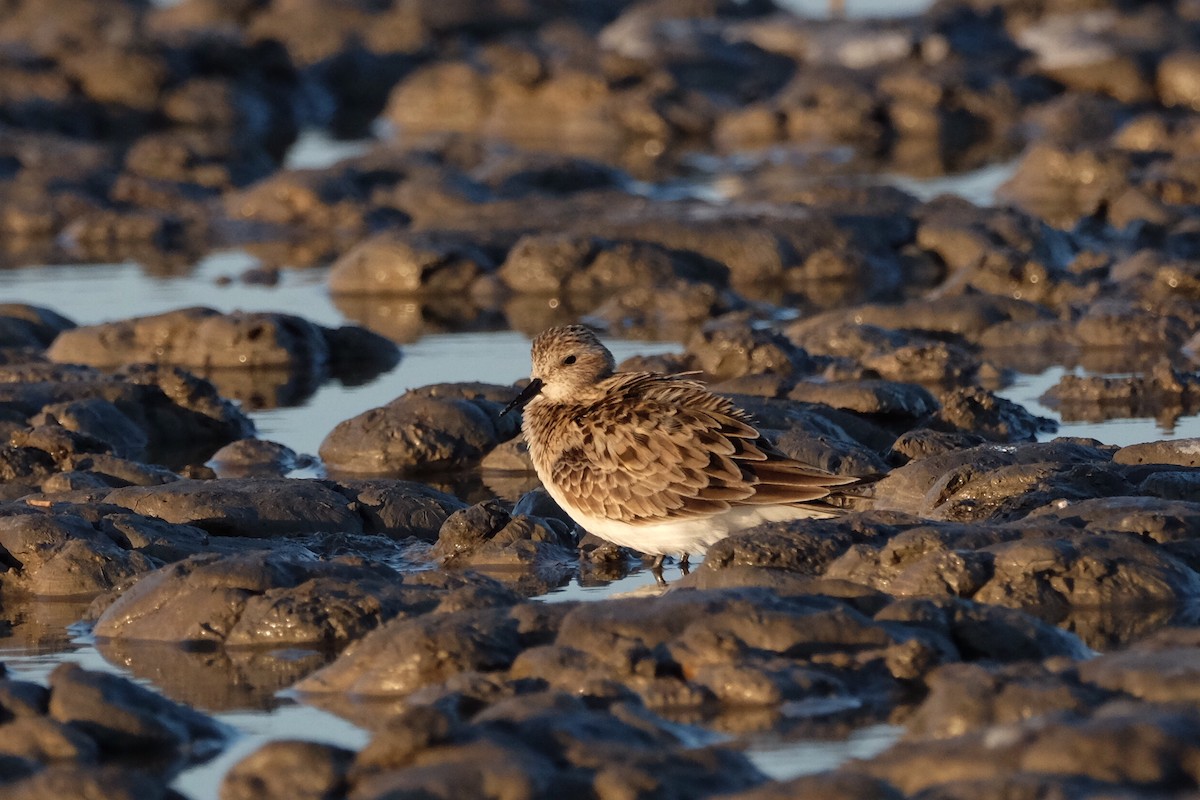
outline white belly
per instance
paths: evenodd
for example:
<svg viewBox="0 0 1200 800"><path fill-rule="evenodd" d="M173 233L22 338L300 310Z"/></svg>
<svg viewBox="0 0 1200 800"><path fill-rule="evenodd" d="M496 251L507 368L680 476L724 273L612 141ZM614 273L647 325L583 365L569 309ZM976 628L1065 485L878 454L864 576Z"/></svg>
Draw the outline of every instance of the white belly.
<svg viewBox="0 0 1200 800"><path fill-rule="evenodd" d="M703 554L709 546L735 532L766 522L776 522L805 518L827 518L835 515L815 509L788 505L738 506L710 517L670 521L629 523L591 516L578 509L551 484L545 483L547 491L571 518L583 529L610 542L650 555Z"/></svg>

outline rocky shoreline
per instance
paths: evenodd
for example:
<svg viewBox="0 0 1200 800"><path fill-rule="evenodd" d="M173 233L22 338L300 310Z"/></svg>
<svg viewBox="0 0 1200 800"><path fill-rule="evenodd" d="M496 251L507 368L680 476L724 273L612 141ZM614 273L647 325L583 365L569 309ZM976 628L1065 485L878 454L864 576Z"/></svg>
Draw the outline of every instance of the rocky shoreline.
<svg viewBox="0 0 1200 800"><path fill-rule="evenodd" d="M765 0L298 2L151 4L142 0L12 1L0 16L0 265L139 261L150 275L180 274L211 251L240 247L260 262L236 281L271 286L284 270L329 266L325 286L351 324L327 328L290 311L228 314L200 306L81 327L54 308L0 303L0 626L87 624L100 654L129 678L62 662L43 685L0 670L0 792L7 798L181 798L170 781L227 746L234 733L209 714L264 704L282 688L371 732L361 751L300 739L272 741L232 767L219 788L220 798L827 798L1196 797L1200 770L1200 439L1170 438L1121 447L1055 435L1056 424L1000 396L1016 375L1065 368L1043 400L1065 420L1156 419L1165 429L1200 410L1200 3L940 0L917 18L804 20ZM431 332L512 329L529 334L581 319L613 336L680 341L673 354L630 358L624 367L698 374L752 412L786 454L839 474L872 478L871 491L838 519L769 524L725 539L660 595L546 603L542 596L570 581L603 585L643 568L637 555L581 533L537 486L516 420L498 414L517 386L433 383L350 419L330 419L317 458L255 436L254 411L303 403L325 383L366 384L402 361L401 346ZM743 751L765 737L843 736L883 723L902 731L882 754L789 780L771 780ZM937 176L1013 161L995 208L946 195L923 200L888 183L889 175ZM289 167L285 155L303 129L359 138L379 134L366 152L317 169Z"/></svg>

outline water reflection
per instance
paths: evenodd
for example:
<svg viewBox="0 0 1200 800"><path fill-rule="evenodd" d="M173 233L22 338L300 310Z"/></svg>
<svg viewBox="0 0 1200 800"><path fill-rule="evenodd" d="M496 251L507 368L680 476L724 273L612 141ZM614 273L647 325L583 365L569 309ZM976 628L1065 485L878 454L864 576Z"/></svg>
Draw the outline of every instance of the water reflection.
<svg viewBox="0 0 1200 800"><path fill-rule="evenodd" d="M189 649L168 643L101 640L96 642L95 648L109 663L126 671L131 676L150 683L169 698L207 712L256 709L269 710L282 704L276 694L332 660L333 654L307 650L270 650L219 648L205 651Z"/></svg>

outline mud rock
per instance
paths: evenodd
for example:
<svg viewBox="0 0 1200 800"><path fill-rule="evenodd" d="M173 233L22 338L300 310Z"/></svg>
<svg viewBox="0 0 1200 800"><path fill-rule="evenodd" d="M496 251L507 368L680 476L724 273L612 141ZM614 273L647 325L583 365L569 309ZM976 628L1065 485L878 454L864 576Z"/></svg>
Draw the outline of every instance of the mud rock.
<svg viewBox="0 0 1200 800"><path fill-rule="evenodd" d="M522 515L512 515L495 501L488 501L453 513L442 525L434 552L444 565L527 565L556 558L563 561L573 560L575 541L570 528L557 519L542 520Z"/></svg>
<svg viewBox="0 0 1200 800"><path fill-rule="evenodd" d="M165 779L142 772L111 766L98 767L90 765L56 764L43 769L24 779L4 784L5 796L11 800L51 800L68 797L102 797L108 800L175 800L179 795L169 788Z"/></svg>
<svg viewBox="0 0 1200 800"><path fill-rule="evenodd" d="M522 436L518 436L499 445L488 453L482 460L480 466L485 471L534 474L535 470L529 453L527 444Z"/></svg>
<svg viewBox="0 0 1200 800"><path fill-rule="evenodd" d="M1068 13L1048 14L1022 28L1016 38L1018 43L1035 53L1038 67L1050 77L1076 91L1105 93L1127 104L1152 100L1154 92L1148 76L1130 51L1134 49L1121 14L1093 10L1092 13Z"/></svg>
<svg viewBox="0 0 1200 800"><path fill-rule="evenodd" d="M829 520L802 520L759 526L752 531L739 532L715 543L706 553L704 563L696 572L708 572L744 566L784 570L814 576L822 574L828 565L856 544L881 545L913 520L902 514L875 513L847 515Z"/></svg>
<svg viewBox="0 0 1200 800"><path fill-rule="evenodd" d="M95 740L76 729L48 717L44 706L38 715L24 716L0 726L0 754L25 759L44 764L48 762L77 762L83 764L95 764L99 759L99 749ZM48 701L43 697L43 705Z"/></svg>
<svg viewBox="0 0 1200 800"><path fill-rule="evenodd" d="M229 557L205 554L196 556L149 574L120 596L99 618L94 629L98 638L166 642L204 642L234 647L318 646L339 648L399 614L420 614L435 609L443 602L462 606L513 599L497 587L492 591L475 591L472 586L495 587L488 581L460 579L447 580L442 587L407 581L385 566L302 560L274 554L254 553Z"/></svg>
<svg viewBox="0 0 1200 800"><path fill-rule="evenodd" d="M1172 420L1200 409L1200 378L1197 374L1175 371L1165 360L1154 366L1148 374L1119 378L1066 374L1040 398L1040 402L1057 409L1064 419L1097 421L1133 417L1157 417Z"/></svg>
<svg viewBox="0 0 1200 800"><path fill-rule="evenodd" d="M418 695L426 702L445 695L448 687L482 681L488 685L470 690L480 702L491 704L532 681L573 693L636 692L651 708L704 706L712 703L776 708L787 699L855 696L874 703L898 689L895 679L910 680L940 661L985 657L1005 659L1070 655L1078 657L1084 651L1077 639L1015 611L946 600L940 608L880 611L880 598L871 592L849 592L847 600L792 594L780 596L773 586L712 591L679 591L660 597L569 605L526 604L397 620L366 636L354 649L299 684L302 692ZM875 614L875 620L854 606L858 602ZM847 661L833 653L854 653Z"/></svg>
<svg viewBox="0 0 1200 800"><path fill-rule="evenodd" d="M284 800L291 797L297 800L320 800L343 793L346 782L347 773L354 756L352 752L333 746L300 741L279 740L268 743L237 763L224 777L220 791L221 800Z"/></svg>
<svg viewBox="0 0 1200 800"><path fill-rule="evenodd" d="M1030 520L1053 520L1080 530L1101 530L1126 533L1162 544L1187 542L1200 539L1200 503L1145 497L1105 497L1046 507L1030 515Z"/></svg>
<svg viewBox="0 0 1200 800"><path fill-rule="evenodd" d="M703 372L714 380L725 380L745 375L768 372L792 376L812 374L817 368L816 364L805 351L793 345L780 335L765 331L755 330L744 324L712 324L689 339L686 352Z"/></svg>
<svg viewBox="0 0 1200 800"><path fill-rule="evenodd" d="M888 455L893 462L901 461L905 463L942 455L955 451L969 449L984 444L985 440L981 437L961 432L951 433L922 428L904 432L894 442Z"/></svg>
<svg viewBox="0 0 1200 800"><path fill-rule="evenodd" d="M48 485L54 478L74 474L96 479L97 486L120 487L133 485L140 486L158 485L172 482L180 479L179 475L164 468L102 454L69 455L59 466L68 471L51 477L42 486L43 491L49 493L54 490Z"/></svg>
<svg viewBox="0 0 1200 800"><path fill-rule="evenodd" d="M919 419L935 412L938 408L938 403L928 391L917 385L883 381L866 380L850 382L800 382L789 393L790 399L814 403L823 403L833 407L879 418Z"/></svg>
<svg viewBox="0 0 1200 800"><path fill-rule="evenodd" d="M1196 79L1197 70L1200 69L1200 57L1194 52L1177 52L1169 55L1159 63L1156 83L1160 99L1165 106L1181 106L1195 110L1200 110L1200 83Z"/></svg>
<svg viewBox="0 0 1200 800"><path fill-rule="evenodd" d="M637 287L647 289L669 285L677 281L696 282L721 287L728 285L728 271L723 265L688 251L673 250L650 242L606 240L598 237L577 237L565 234L526 235L513 246L499 272L500 279L513 291L553 294L562 292L592 295L617 289Z"/></svg>
<svg viewBox="0 0 1200 800"><path fill-rule="evenodd" d="M82 454L111 454L111 445L88 434L75 432L52 421L22 431L14 432L10 437L10 443L17 448L31 448L45 452L57 461L65 460L69 457Z"/></svg>
<svg viewBox="0 0 1200 800"><path fill-rule="evenodd" d="M878 550L859 544L827 567L825 577L856 581L899 596L957 596L1011 608L1031 608L1062 617L1070 607L1090 608L1163 604L1174 607L1200 592L1200 575L1167 552L1124 534L1095 532L1077 533L1057 526L1029 529L1024 523L988 529L977 526L915 526L891 539Z"/></svg>
<svg viewBox="0 0 1200 800"><path fill-rule="evenodd" d="M1186 319L1170 313L1149 314L1134 301L1126 300L1102 300L1090 304L1075 325L1074 338L1084 347L1121 347L1144 348L1152 352L1168 352L1181 348L1195 330L1195 326ZM1190 308L1183 313L1192 314Z"/></svg>
<svg viewBox="0 0 1200 800"><path fill-rule="evenodd" d="M340 423L321 443L320 456L329 469L344 473L391 474L429 473L475 465L494 447L516 435L519 424L515 414L500 420L499 413L516 392L510 387L474 384L442 384L411 390L390 403Z"/></svg>
<svg viewBox="0 0 1200 800"><path fill-rule="evenodd" d="M856 476L870 476L881 475L887 472L888 466L878 451L862 445L846 436L837 435L832 432L815 433L797 425L784 433L774 442L780 451L792 458L834 474Z"/></svg>
<svg viewBox="0 0 1200 800"><path fill-rule="evenodd" d="M1020 207L1060 227L1069 228L1081 217L1098 212L1107 201L1116 197L1129 182L1129 176L1136 170L1131 156L1093 149L1068 150L1047 144L1035 144L1024 154L1015 174L998 190L1001 196L1014 202Z"/></svg>
<svg viewBox="0 0 1200 800"><path fill-rule="evenodd" d="M328 362L328 345L321 328L298 317L283 314L247 313L224 314L208 308L190 308L149 317L72 329L60 335L47 353L53 361L112 367L138 362L170 364L193 368L230 368L271 367L307 371L323 370Z"/></svg>
<svg viewBox="0 0 1200 800"><path fill-rule="evenodd" d="M171 453L175 459L183 452L213 449L230 440L250 435L254 429L251 421L233 404L219 396L212 384L176 368L138 365L107 375L90 368L45 364L0 367L3 384L0 399L10 409L32 418L48 406L60 408L67 404L97 400L107 401L144 433L150 458ZM110 428L114 439L127 442L130 431L122 426L120 430Z"/></svg>
<svg viewBox="0 0 1200 800"><path fill-rule="evenodd" d="M824 772L781 781L771 782L751 790L730 795L723 800L788 800L799 797L809 798L813 800L861 800L866 797L875 800L903 800L904 795L884 781L859 774L846 774L839 772Z"/></svg>
<svg viewBox="0 0 1200 800"><path fill-rule="evenodd" d="M747 305L742 298L730 291L720 289L708 284L676 280L662 286L651 288L637 286L620 289L589 311L582 320L587 324L631 338L686 338L697 328L713 318L744 309Z"/></svg>
<svg viewBox="0 0 1200 800"><path fill-rule="evenodd" d="M1128 704L1117 701L1099 707L1086 714L1060 713L998 728L987 728L940 742L902 742L869 762L857 763L855 771L875 776L910 794L945 785L954 797L980 797L979 790L985 783L1002 787L999 797L1021 784L1034 793L1041 782L1077 778L1101 792L1122 789L1186 790L1193 779L1181 765L1191 763L1195 756L1195 736L1200 734L1200 719L1194 711Z"/></svg>
<svg viewBox="0 0 1200 800"><path fill-rule="evenodd" d="M926 516L933 514L963 485L977 480L979 487L986 487L987 477L994 470L1012 466L1046 464L1061 468L1067 466L1084 466L1108 463L1111 455L1099 448L1068 442L1050 442L1002 446L991 443L967 449L955 449L913 461L892 471L875 485L876 507Z"/></svg>
<svg viewBox="0 0 1200 800"><path fill-rule="evenodd" d="M1065 711L1083 713L1111 698L1114 693L1088 685L1096 682L1085 678L1085 684L1067 674L1057 674L1037 665L1026 664L991 667L978 664L948 664L937 668L925 680L930 693L907 722L905 737L911 740L924 738L945 739L982 728L1017 723L1033 717Z"/></svg>
<svg viewBox="0 0 1200 800"><path fill-rule="evenodd" d="M949 386L978 381L988 370L978 357L963 345L910 331L885 329L872 325L841 321L839 317L818 317L788 326L785 333L790 340L814 355L850 359L871 375L892 381Z"/></svg>
<svg viewBox="0 0 1200 800"><path fill-rule="evenodd" d="M812 405L785 400L775 400L745 395L734 394L729 397L734 403L748 412L757 420L760 428L769 432L782 431L781 436L793 431L798 439L814 436L823 436L861 446L876 452L885 452L895 439L895 435L886 429L860 416L818 404Z"/></svg>
<svg viewBox="0 0 1200 800"><path fill-rule="evenodd" d="M6 500L15 499L33 493L40 484L55 472L57 466L51 456L43 450L6 445L0 447L0 475L5 479L0 485L0 496Z"/></svg>
<svg viewBox="0 0 1200 800"><path fill-rule="evenodd" d="M1187 467L1200 467L1200 438L1184 438L1183 439L1165 440L1130 445L1122 448L1113 455L1114 462L1122 464L1166 464Z"/></svg>
<svg viewBox="0 0 1200 800"><path fill-rule="evenodd" d="M81 517L71 514L53 515L37 513L18 513L0 518L0 546L6 570L0 574L0 584L4 590L44 597L83 597L106 591L136 575L156 568L159 562L148 554L132 548L128 540L110 527L92 524Z"/></svg>
<svg viewBox="0 0 1200 800"><path fill-rule="evenodd" d="M74 323L50 309L30 305L13 303L2 303L0 307L0 347L26 347L42 349L48 346L61 331L74 327Z"/></svg>
<svg viewBox="0 0 1200 800"><path fill-rule="evenodd" d="M945 393L939 398L942 406L930 426L936 429L956 431L983 436L991 441L1004 442L1034 441L1038 433L1055 431L1057 425L1051 420L1035 416L1019 405L977 387L967 387Z"/></svg>
<svg viewBox="0 0 1200 800"><path fill-rule="evenodd" d="M691 748L635 702L627 700L604 707L561 693L543 692L496 703L466 721L450 720L426 706L409 711L412 722L380 732L358 759L353 775L354 794L369 797L409 793L438 798L465 797L500 791L514 797L538 795L565 796L592 791L603 797L707 797L757 785L765 780L743 755L722 747ZM423 720L438 733L415 737L417 720Z"/></svg>
<svg viewBox="0 0 1200 800"><path fill-rule="evenodd" d="M328 279L330 292L336 295L410 295L465 292L476 279L494 269L494 264L486 254L468 241L429 233L413 233L401 231L389 231L370 238L360 243L336 261L332 267Z"/></svg>
<svg viewBox="0 0 1200 800"><path fill-rule="evenodd" d="M45 714L49 692L39 684L0 676L0 717L7 721L20 717L37 717Z"/></svg>
<svg viewBox="0 0 1200 800"><path fill-rule="evenodd" d="M31 419L31 423L35 426L53 421L67 429L104 441L110 446L112 454L122 458L135 459L144 456L148 442L147 434L112 403L98 398L45 406L40 413Z"/></svg>
<svg viewBox="0 0 1200 800"><path fill-rule="evenodd" d="M522 620L509 609L493 608L397 619L362 638L351 652L300 682L296 687L303 692L347 692L360 695L408 694L430 684L439 683L466 671L493 672L507 668L519 652L522 638L526 637L535 641L547 637L546 624L534 622L532 629L523 631Z"/></svg>
<svg viewBox="0 0 1200 800"><path fill-rule="evenodd" d="M95 739L104 751L112 753L130 752L135 753L196 750L226 739L226 731L223 726L200 713L174 703L126 679L110 673L87 671L74 664L64 663L51 672L49 712L51 718L70 725Z"/></svg>
<svg viewBox="0 0 1200 800"><path fill-rule="evenodd" d="M267 538L315 533L360 533L363 529L362 520L336 488L325 481L266 478L206 481L184 480L158 486L121 488L108 493L104 501L171 522L193 525L217 536L243 536Z"/></svg>
<svg viewBox="0 0 1200 800"><path fill-rule="evenodd" d="M275 442L256 439L242 439L225 446L212 455L211 462L220 478L277 477L284 477L287 473L311 464L311 457L302 457L286 446Z"/></svg>
<svg viewBox="0 0 1200 800"><path fill-rule="evenodd" d="M1130 649L1104 654L1078 666L1080 680L1107 690L1127 694L1150 702L1200 704L1200 694L1197 690L1196 672L1197 658L1200 653L1200 641L1194 629L1167 628L1136 643Z"/></svg>
<svg viewBox="0 0 1200 800"><path fill-rule="evenodd" d="M847 311L830 311L796 324L790 330L802 332L807 324L817 330L825 325L822 321L851 318L858 323L893 330L919 331L959 336L976 343L984 332L995 326L1007 323L1027 324L1051 318L1050 312L1037 304L1009 297L986 294L958 294L928 297L896 304L864 304ZM944 246L947 250L946 256L961 255L963 242L954 240L947 230L945 244L933 234L933 219L925 219L923 230L925 244L940 255ZM1025 233L1020 240L1023 246L1033 248L1037 241L1031 233ZM982 242L976 246L982 250L989 246L994 236L986 236L980 232ZM1010 230L1008 236L1016 236Z"/></svg>
<svg viewBox="0 0 1200 800"><path fill-rule="evenodd" d="M377 480L347 480L339 484L339 491L351 498L357 512L362 517L365 532L385 535L394 539L413 537L432 542L436 540L443 525L448 517L466 507L465 503L453 496L436 490L424 484L406 481L381 479Z"/></svg>

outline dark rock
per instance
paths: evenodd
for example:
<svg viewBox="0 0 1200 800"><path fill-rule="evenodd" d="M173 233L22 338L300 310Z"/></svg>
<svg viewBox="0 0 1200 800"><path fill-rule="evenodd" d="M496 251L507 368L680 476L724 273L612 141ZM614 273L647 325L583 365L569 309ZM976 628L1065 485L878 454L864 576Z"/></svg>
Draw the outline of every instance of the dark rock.
<svg viewBox="0 0 1200 800"><path fill-rule="evenodd" d="M279 443L257 439L242 439L224 446L212 455L211 462L220 478L284 477L287 473L306 465L305 459L286 446Z"/></svg>
<svg viewBox="0 0 1200 800"><path fill-rule="evenodd" d="M36 513L21 513L0 517L0 545L6 570L0 574L0 585L7 591L46 597L85 597L111 589L138 574L154 569L160 563L145 553L132 549L124 537L115 538L82 518L71 514L55 515Z"/></svg>
<svg viewBox="0 0 1200 800"><path fill-rule="evenodd" d="M113 602L96 621L95 636L104 639L215 643L233 647L273 647L303 645L339 648L400 613L418 613L432 609L442 600L437 590L409 586L392 570L381 565L357 565L335 562L303 561L293 557L256 553L228 557L207 554L195 556L147 575Z"/></svg>
<svg viewBox="0 0 1200 800"><path fill-rule="evenodd" d="M176 704L122 677L105 672L87 671L75 664L63 663L50 674L50 690L49 715L55 720L68 724L93 738L106 753L147 753L188 750L198 754L204 748L226 739L225 728L203 714Z"/></svg>
<svg viewBox="0 0 1200 800"><path fill-rule="evenodd" d="M1096 681L1085 679L1085 684L1067 674L1058 674L1032 664L1006 665L998 667L962 663L942 665L925 678L929 694L906 723L906 739L944 739L981 729L1017 723L1036 717L1063 711L1083 713L1109 699L1113 693L1087 685ZM1085 661L1080 667L1086 668L1089 662Z"/></svg>
<svg viewBox="0 0 1200 800"><path fill-rule="evenodd" d="M233 766L221 781L220 796L222 800L320 800L345 794L347 773L354 756L353 752L334 746L301 741L277 740L267 743Z"/></svg>
<svg viewBox="0 0 1200 800"><path fill-rule="evenodd" d="M1078 465L1083 466L1103 464L1109 461L1110 454L1095 447L1065 442L1048 442L1006 446L988 444L965 449L956 449L913 461L892 471L876 484L874 494L877 508L892 509L927 516L933 514L961 487L973 482L986 491L988 477L993 470L1016 465L1050 465L1054 469Z"/></svg>
<svg viewBox="0 0 1200 800"><path fill-rule="evenodd" d="M792 376L812 374L817 368L815 363L805 351L795 346L779 334L753 329L745 324L711 324L692 337L687 344L687 353L705 374L715 380L725 380L745 375L768 372Z"/></svg>
<svg viewBox="0 0 1200 800"><path fill-rule="evenodd" d="M889 452L890 457L905 461L915 461L975 447L984 444L985 440L981 437L969 433L961 432L950 433L922 428L905 432L897 438Z"/></svg>
<svg viewBox="0 0 1200 800"><path fill-rule="evenodd" d="M65 460L69 456L81 454L111 454L111 448L108 443L84 433L78 433L53 422L49 422L25 430L14 432L9 439L14 447L42 450L57 461Z"/></svg>
<svg viewBox="0 0 1200 800"><path fill-rule="evenodd" d="M1053 520L1080 530L1098 530L1122 532L1159 543L1185 542L1200 539L1200 503L1193 501L1187 502L1146 497L1105 497L1046 507L1031 514L1029 520Z"/></svg>
<svg viewBox="0 0 1200 800"><path fill-rule="evenodd" d="M17 717L33 717L45 715L48 698L48 691L39 684L4 677L0 677L0 718L9 721Z"/></svg>
<svg viewBox="0 0 1200 800"><path fill-rule="evenodd" d="M490 449L516 435L519 422L514 415L500 420L499 413L516 392L510 387L469 384L431 385L407 392L389 404L340 423L322 442L319 455L331 470L346 473L389 474L427 473L476 465Z"/></svg>
<svg viewBox="0 0 1200 800"><path fill-rule="evenodd" d="M900 800L905 796L885 781L858 774L845 774L837 772L824 772L765 784L755 789L730 795L724 800L789 800L800 797L816 800Z"/></svg>
<svg viewBox="0 0 1200 800"><path fill-rule="evenodd" d="M728 284L728 270L721 264L691 252L673 250L651 242L605 240L597 237L578 237L567 234L526 235L513 246L499 272L500 279L513 291L553 294L563 292L590 295L622 288L652 289L670 285L678 281L702 283L721 288Z"/></svg>
<svg viewBox="0 0 1200 800"><path fill-rule="evenodd" d="M982 796L1004 796L1014 784L1026 783L1025 791L1041 794L1037 782L1076 777L1096 782L1088 794L1116 787L1162 791L1167 787L1184 791L1192 779L1183 766L1194 758L1195 736L1200 733L1200 717L1191 711L1113 702L1085 714L1059 713L996 729L988 728L943 741L901 743L871 760L857 765L855 771L881 778L909 795L943 785L960 786L971 793L951 796L979 797L978 786L1000 780L1004 789L999 794Z"/></svg>
<svg viewBox="0 0 1200 800"><path fill-rule="evenodd" d="M351 498L357 512L363 521L364 532L382 534L394 539L413 537L432 542L436 540L443 525L450 515L466 507L461 500L421 483L397 480L378 479L374 480L346 480L339 484L339 491Z"/></svg>
<svg viewBox="0 0 1200 800"><path fill-rule="evenodd" d="M333 376L344 384L352 386L362 385L393 368L401 361L401 351L392 340L357 325L347 325L332 329L322 329L330 352L330 368Z"/></svg>
<svg viewBox="0 0 1200 800"><path fill-rule="evenodd" d="M65 403L47 405L29 421L35 426L55 423L67 429L107 443L113 455L121 458L134 459L144 457L148 441L147 433L110 401L98 398L92 398Z"/></svg>
<svg viewBox="0 0 1200 800"><path fill-rule="evenodd" d="M2 303L0 307L0 346L9 347L27 347L46 348L59 333L75 326L73 322L49 309L30 305L13 303Z"/></svg>
<svg viewBox="0 0 1200 800"><path fill-rule="evenodd" d="M760 784L764 778L743 755L721 747L689 747L657 719L629 699L604 710L565 694L544 692L501 701L474 715L469 722L455 722L430 707L415 707L377 737L360 756L354 772L354 793L369 797L409 793L441 798L476 796L498 790L511 797L572 796L592 792L601 797L707 797Z"/></svg>
<svg viewBox="0 0 1200 800"><path fill-rule="evenodd" d="M171 522L193 525L217 536L243 536L267 538L315 533L358 533L363 531L363 521L334 484L325 481L277 478L248 478L207 481L183 480L157 486L130 487L113 490L105 496L105 502L127 508Z"/></svg>
<svg viewBox="0 0 1200 800"><path fill-rule="evenodd" d="M481 275L494 269L492 261L485 253L465 239L457 240L448 236L400 231L390 231L376 235L358 244L335 262L330 271L328 279L330 292L334 294L409 295L464 292Z"/></svg>
<svg viewBox="0 0 1200 800"><path fill-rule="evenodd" d="M253 313L222 314L209 308L190 308L158 315L100 325L75 328L61 334L46 353L53 361L111 367L134 363L157 363L204 369L273 367L312 372L326 369L330 350L320 327L298 317L283 314Z"/></svg>
<svg viewBox="0 0 1200 800"><path fill-rule="evenodd" d="M875 376L891 381L950 386L979 380L987 370L978 356L961 344L910 331L884 329L876 326L842 321L837 317L818 317L789 325L786 331L788 338L813 354L851 359L868 373L862 377Z"/></svg>
<svg viewBox="0 0 1200 800"><path fill-rule="evenodd" d="M1174 370L1167 361L1161 361L1145 374L1119 378L1066 374L1040 398L1040 402L1058 410L1065 420L1079 420L1098 421L1131 417L1160 417L1171 420L1200 408L1200 378L1194 373L1185 373Z"/></svg>
<svg viewBox="0 0 1200 800"><path fill-rule="evenodd" d="M350 653L300 682L296 688L303 692L346 692L357 695L407 694L428 685L441 682L464 671L492 672L508 668L520 649L521 625L508 609L494 608L423 616L410 619L396 619L362 638Z"/></svg>
<svg viewBox="0 0 1200 800"><path fill-rule="evenodd" d="M97 766L84 764L51 765L23 779L4 784L5 796L11 800L53 800L70 797L94 797L109 800L176 800L179 795L169 788L164 778L114 766Z"/></svg>
<svg viewBox="0 0 1200 800"><path fill-rule="evenodd" d="M1200 702L1200 694L1197 690L1196 671L1197 657L1200 653L1200 640L1196 637L1194 629L1165 629L1136 643L1128 650L1104 654L1079 665L1078 672L1082 681L1112 692L1120 692L1153 703L1182 703L1194 706Z"/></svg>
<svg viewBox="0 0 1200 800"><path fill-rule="evenodd" d="M159 485L179 480L179 475L165 468L102 454L83 454L69 456L59 465L64 469L99 479L102 483L111 487ZM46 485L55 475L43 483L43 491L48 492L53 491Z"/></svg>
<svg viewBox="0 0 1200 800"><path fill-rule="evenodd" d="M919 419L935 412L939 404L927 390L917 385L885 381L866 380L849 382L813 382L803 381L796 384L788 395L789 399L813 403L821 403L860 414L886 418Z"/></svg>
<svg viewBox="0 0 1200 800"><path fill-rule="evenodd" d="M894 537L879 549L859 544L827 566L825 577L857 581L895 595L916 597L959 596L994 605L1033 609L1062 616L1071 607L1090 608L1120 606L1179 605L1200 591L1200 576L1172 555L1127 535L1096 532L1078 533L1056 526L1030 529L1025 523L994 528L939 526L914 527Z"/></svg>
<svg viewBox="0 0 1200 800"><path fill-rule="evenodd" d="M573 565L577 558L574 524L567 524L556 518L546 519L511 514L495 501L488 501L456 512L446 519L440 530L432 555L445 567L472 567L506 582L515 582L529 593L540 594L566 581L574 571Z"/></svg>
<svg viewBox="0 0 1200 800"><path fill-rule="evenodd" d="M1054 431L1057 426L1052 420L1035 416L1019 405L977 387L967 387L945 393L940 398L942 406L930 426L936 429L956 431L983 436L991 441L1006 442L1034 441L1038 433Z"/></svg>

